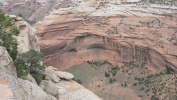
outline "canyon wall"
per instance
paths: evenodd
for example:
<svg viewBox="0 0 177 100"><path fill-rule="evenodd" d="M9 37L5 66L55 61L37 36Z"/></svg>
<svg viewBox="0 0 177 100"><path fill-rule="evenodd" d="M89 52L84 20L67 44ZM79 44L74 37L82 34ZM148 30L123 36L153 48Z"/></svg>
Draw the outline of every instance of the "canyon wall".
<svg viewBox="0 0 177 100"><path fill-rule="evenodd" d="M73 8L60 9L53 11L50 15L45 17L44 20L34 25L38 29L37 34L39 38L41 50L45 56L44 63L48 65L52 65L60 70L64 70L76 64L79 64L85 61L92 60L107 60L114 64L114 65L123 63L134 62L141 62L149 65L150 69L156 72L168 72L166 71L177 72L177 67L176 58L177 52L175 52L176 47L177 48L175 40L170 40L174 37L175 31L175 18L169 19L164 15L157 15L151 12L157 9L154 8L150 11L144 11L147 10L143 7L138 9L130 6L118 6L112 5L116 7L109 6L106 8L101 8L94 10L94 7L85 6L85 9L81 6ZM165 14L167 14L167 10L174 8L170 8L168 9L163 9ZM141 15L142 11L147 16L145 17ZM124 8L127 12L122 13ZM116 10L112 12L108 9ZM115 9L122 9L122 11L119 11ZM160 13L162 9L159 6Z"/></svg>
<svg viewBox="0 0 177 100"><path fill-rule="evenodd" d="M161 72L167 71L166 67L168 62L164 59L167 59L161 54L157 51L152 49L145 46L137 46L139 45L124 42L120 43L116 43L115 41L111 41L111 39L104 36L101 36L92 34L88 34L86 35L78 36L71 41L71 43L62 43L55 46L50 47L41 49L41 52L43 52L45 56L45 64L53 65L54 66L61 70L63 70L69 68L74 65L77 64L81 63L85 61L100 60L107 60L114 64L133 62L141 62L147 64L157 71L163 71ZM173 68L174 69L170 71L176 71L176 68ZM172 67L168 66L171 70ZM171 65L174 67L176 66Z"/></svg>

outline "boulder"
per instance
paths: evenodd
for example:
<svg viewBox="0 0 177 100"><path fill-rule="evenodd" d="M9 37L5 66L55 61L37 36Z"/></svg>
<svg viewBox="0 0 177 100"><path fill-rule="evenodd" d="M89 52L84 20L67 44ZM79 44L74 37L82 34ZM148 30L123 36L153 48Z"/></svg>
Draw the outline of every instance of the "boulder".
<svg viewBox="0 0 177 100"><path fill-rule="evenodd" d="M59 71L55 73L59 76L59 77L63 79L70 80L74 78L74 74L73 76L71 73Z"/></svg>
<svg viewBox="0 0 177 100"><path fill-rule="evenodd" d="M19 84L26 92L26 94L24 94L32 99L30 100L44 100L47 98L47 94L43 91L45 90L41 90L43 89L38 86L39 85L33 84L34 83L27 81L29 80L24 80L19 78L18 81L19 79Z"/></svg>
<svg viewBox="0 0 177 100"><path fill-rule="evenodd" d="M58 92L58 90L55 85L56 84L51 83L50 81L42 80L40 84L40 86L46 93L51 95L56 96Z"/></svg>
<svg viewBox="0 0 177 100"><path fill-rule="evenodd" d="M47 99L45 100L59 100L57 98L53 96L48 94L47 97Z"/></svg>
<svg viewBox="0 0 177 100"><path fill-rule="evenodd" d="M29 75L28 73L27 77L30 81L31 82L37 85L37 84L35 80L30 73Z"/></svg>
<svg viewBox="0 0 177 100"><path fill-rule="evenodd" d="M46 78L47 80L51 80L55 82L56 83L57 83L61 80L60 79L56 74L55 71L58 70L51 66L47 67L45 70Z"/></svg>
<svg viewBox="0 0 177 100"><path fill-rule="evenodd" d="M59 71L59 70L51 66L50 66L46 68L45 72L47 76L46 78L47 80L51 80L55 82L56 83L58 83L60 80L60 78L67 80L70 80L75 77L71 74L71 73Z"/></svg>
<svg viewBox="0 0 177 100"><path fill-rule="evenodd" d="M10 15L8 16L12 19L14 19L18 16L14 15Z"/></svg>

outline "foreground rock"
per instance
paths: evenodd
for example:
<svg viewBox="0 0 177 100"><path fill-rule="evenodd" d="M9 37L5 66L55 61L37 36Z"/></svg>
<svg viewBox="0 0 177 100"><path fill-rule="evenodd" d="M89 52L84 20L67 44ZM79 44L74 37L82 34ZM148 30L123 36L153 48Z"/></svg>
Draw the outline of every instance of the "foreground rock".
<svg viewBox="0 0 177 100"><path fill-rule="evenodd" d="M12 61L12 60L8 54L8 53L5 48L0 46L0 64L1 62L0 69L1 69L0 72L0 78L4 78L6 80L9 87L12 91L14 95L15 100L45 100L47 96L47 94L38 86L37 85L30 82L26 80L23 80L18 78L16 73L16 69Z"/></svg>
<svg viewBox="0 0 177 100"><path fill-rule="evenodd" d="M70 80L74 78L74 77L71 73L60 71L57 69L51 66L50 66L46 68L45 72L47 76L47 79L50 79L55 82L59 82L60 80L61 79Z"/></svg>
<svg viewBox="0 0 177 100"><path fill-rule="evenodd" d="M44 80L40 83L40 87L47 93L60 100L101 100L100 98L93 93L77 83L71 80L71 79L75 77L71 74L67 72L64 72L60 71L57 69L51 66L47 67L45 72L47 76L46 75L46 80Z"/></svg>
<svg viewBox="0 0 177 100"><path fill-rule="evenodd" d="M57 94L58 90L55 85L56 84L54 84L49 81L43 80L40 84L40 86L44 91L50 95L53 95L55 97L58 93Z"/></svg>
<svg viewBox="0 0 177 100"><path fill-rule="evenodd" d="M57 84L57 87L60 89L58 90L59 96L59 100L103 100L101 99L92 92L91 91L86 89L81 85L73 81L70 82L68 81L63 80Z"/></svg>
<svg viewBox="0 0 177 100"><path fill-rule="evenodd" d="M13 96L13 92L12 91L9 87L5 80L2 78L0 80L0 100L15 100Z"/></svg>

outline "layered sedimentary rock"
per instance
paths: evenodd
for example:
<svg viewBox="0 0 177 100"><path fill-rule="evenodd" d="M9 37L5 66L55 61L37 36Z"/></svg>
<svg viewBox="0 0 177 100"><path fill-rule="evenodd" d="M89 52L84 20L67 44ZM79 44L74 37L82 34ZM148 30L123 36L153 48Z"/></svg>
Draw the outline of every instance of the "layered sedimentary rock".
<svg viewBox="0 0 177 100"><path fill-rule="evenodd" d="M157 6L156 8L153 6L149 6L149 10L146 9L146 6L139 6L139 8L133 5L117 5L108 3L104 3L108 6L101 6L95 7L87 5L69 8L61 9L54 11L48 16L45 17L43 21L36 24L37 32L39 38L41 50L45 54L44 64L51 65L61 70L66 69L76 64L79 64L85 61L92 60L107 60L114 64L118 64L130 62L143 62L149 65L149 68L157 72L164 72L168 71L175 72L177 71L177 52L175 51L177 47L176 42L176 37L175 14L169 11L176 9L176 7L172 8L168 7Z"/></svg>

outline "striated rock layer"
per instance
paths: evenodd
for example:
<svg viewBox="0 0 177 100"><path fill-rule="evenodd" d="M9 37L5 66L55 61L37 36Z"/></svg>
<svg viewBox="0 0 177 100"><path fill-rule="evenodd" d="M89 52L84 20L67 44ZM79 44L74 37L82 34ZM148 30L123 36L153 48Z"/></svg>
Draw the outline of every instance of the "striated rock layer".
<svg viewBox="0 0 177 100"><path fill-rule="evenodd" d="M152 6L148 6L150 10L147 10L146 6L141 6L137 7L133 5L119 5L107 4L107 6L98 6L97 8L88 6L80 6L73 8L69 8L61 9L54 11L48 16L45 17L43 21L38 23L33 26L37 28L37 34L39 38L41 50L45 56L44 63L47 65L52 65L60 70L64 70L76 64L79 64L85 61L92 60L107 60L114 64L118 64L130 62L143 62L149 65L150 69L156 72L166 72L168 71L173 72L177 72L177 54L176 50L177 48L176 25L176 21L175 14L170 12L172 10L176 11L174 6L174 8L159 6L156 7Z"/></svg>

